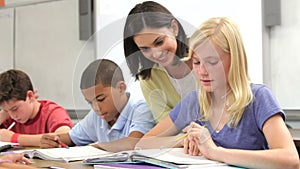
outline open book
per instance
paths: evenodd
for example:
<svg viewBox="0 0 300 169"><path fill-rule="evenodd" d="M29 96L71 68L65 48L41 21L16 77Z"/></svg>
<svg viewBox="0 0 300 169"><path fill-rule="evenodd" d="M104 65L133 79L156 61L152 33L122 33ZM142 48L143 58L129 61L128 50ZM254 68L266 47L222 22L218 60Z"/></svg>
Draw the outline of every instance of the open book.
<svg viewBox="0 0 300 169"><path fill-rule="evenodd" d="M77 147L61 148L56 148L40 149L28 150L24 151L18 150L20 151L13 151L16 152L23 153L30 158L34 158L35 157L40 158L46 160L62 161L67 162L72 161L83 160L85 159L98 157L105 154L109 154L110 152L105 151L94 147L92 146L75 146Z"/></svg>
<svg viewBox="0 0 300 169"><path fill-rule="evenodd" d="M162 149L153 149L139 150L135 150L133 154L131 156L131 160L134 161L144 161L148 160L151 161L152 159L177 164L189 164L187 165L196 164L216 164L220 162L218 162L206 159L204 156L192 156L188 154L185 154L183 148L166 148Z"/></svg>
<svg viewBox="0 0 300 169"><path fill-rule="evenodd" d="M226 164L206 159L205 157L201 156L193 156L186 154L183 152L183 148L166 148L162 149L150 149L140 150L128 151L100 156L96 158L92 158L84 160L82 164L101 164L112 163L112 162L116 163L118 162L118 158L117 157L125 156L126 153L128 153L128 158L125 162L124 158L120 158L119 163L125 164L125 163L129 164L140 163L149 164L166 168L170 168L174 169L179 168L185 168L187 164L188 165L226 165ZM111 160L111 158L113 159L115 160Z"/></svg>

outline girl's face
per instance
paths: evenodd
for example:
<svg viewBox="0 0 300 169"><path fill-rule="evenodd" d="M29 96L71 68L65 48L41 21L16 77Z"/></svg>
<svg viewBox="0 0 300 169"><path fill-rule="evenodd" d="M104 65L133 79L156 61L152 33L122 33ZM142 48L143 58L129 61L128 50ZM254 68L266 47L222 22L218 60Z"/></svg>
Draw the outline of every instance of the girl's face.
<svg viewBox="0 0 300 169"><path fill-rule="evenodd" d="M198 79L206 92L213 92L219 90L223 91L226 90L228 81L228 74L230 66L231 59L230 58L230 54L225 52L220 48L213 45L209 42L204 42L206 43L202 44L196 48L192 57L193 61L193 69Z"/></svg>
<svg viewBox="0 0 300 169"><path fill-rule="evenodd" d="M178 33L172 27L170 28L164 27L162 28L148 28L144 29L138 34L134 36L134 40L136 44L139 48L140 50L146 58L165 67L166 66L170 65L173 63L177 47L176 34Z"/></svg>

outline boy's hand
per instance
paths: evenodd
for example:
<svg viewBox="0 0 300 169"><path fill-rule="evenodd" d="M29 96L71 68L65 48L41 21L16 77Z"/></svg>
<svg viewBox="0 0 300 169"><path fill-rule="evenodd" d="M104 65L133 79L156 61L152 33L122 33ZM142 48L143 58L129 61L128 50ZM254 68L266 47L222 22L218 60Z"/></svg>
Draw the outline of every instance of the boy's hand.
<svg viewBox="0 0 300 169"><path fill-rule="evenodd" d="M40 147L43 148L51 148L60 147L60 145L58 141L59 140L59 136L57 134L53 133L49 133L47 134L43 134L40 140Z"/></svg>
<svg viewBox="0 0 300 169"><path fill-rule="evenodd" d="M12 135L13 137L14 132L10 130L4 129L0 129L0 141L6 142L10 142L11 140Z"/></svg>

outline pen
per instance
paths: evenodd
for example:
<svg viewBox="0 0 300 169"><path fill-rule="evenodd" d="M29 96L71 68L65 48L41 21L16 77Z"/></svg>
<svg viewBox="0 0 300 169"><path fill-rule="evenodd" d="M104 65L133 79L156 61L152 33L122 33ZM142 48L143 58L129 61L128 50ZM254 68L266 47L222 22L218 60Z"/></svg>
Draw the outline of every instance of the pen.
<svg viewBox="0 0 300 169"><path fill-rule="evenodd" d="M184 134L183 134L175 139L177 140L175 141L179 141L187 137L189 135L186 133Z"/></svg>
<svg viewBox="0 0 300 169"><path fill-rule="evenodd" d="M7 129L7 130L11 130L14 126L16 124L15 120Z"/></svg>

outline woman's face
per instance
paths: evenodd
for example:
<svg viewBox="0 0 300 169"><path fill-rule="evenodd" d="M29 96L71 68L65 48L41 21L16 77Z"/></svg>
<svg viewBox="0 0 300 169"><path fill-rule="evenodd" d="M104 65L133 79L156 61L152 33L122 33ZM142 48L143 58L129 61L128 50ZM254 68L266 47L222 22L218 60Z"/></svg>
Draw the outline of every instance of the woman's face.
<svg viewBox="0 0 300 169"><path fill-rule="evenodd" d="M192 57L193 61L193 69L200 83L203 87L204 91L211 92L219 90L223 91L226 90L228 79L228 71L229 73L231 59L230 58L230 54L225 52L221 49L218 47L216 47L209 42L204 42L206 43L202 44L196 48Z"/></svg>
<svg viewBox="0 0 300 169"><path fill-rule="evenodd" d="M175 29L164 27L162 28L146 28L134 36L134 40L136 44L139 48L140 50L146 58L165 67L166 66L170 65L173 63L177 47L176 35L177 33Z"/></svg>

